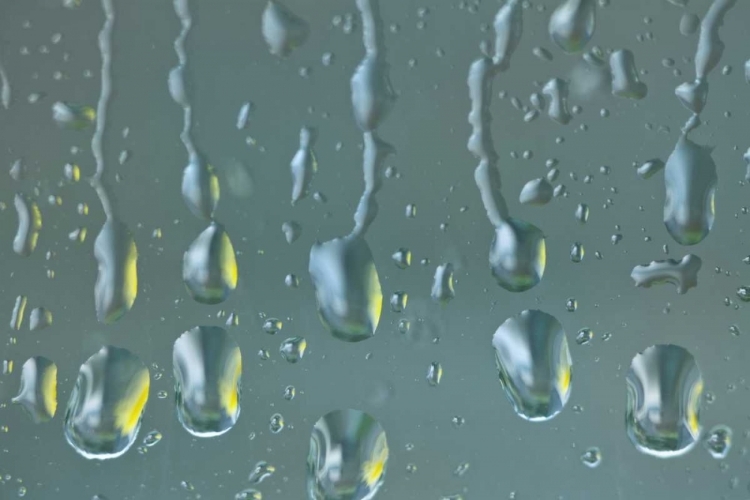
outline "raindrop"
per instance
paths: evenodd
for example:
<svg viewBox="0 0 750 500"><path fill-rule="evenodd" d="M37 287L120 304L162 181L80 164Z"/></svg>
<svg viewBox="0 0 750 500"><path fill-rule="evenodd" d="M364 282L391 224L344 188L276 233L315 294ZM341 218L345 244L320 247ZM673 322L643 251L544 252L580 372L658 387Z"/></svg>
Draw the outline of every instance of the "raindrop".
<svg viewBox="0 0 750 500"><path fill-rule="evenodd" d="M721 460L726 458L732 446L732 429L724 425L717 425L710 430L704 439L704 445L714 459Z"/></svg>
<svg viewBox="0 0 750 500"><path fill-rule="evenodd" d="M622 97L639 100L644 98L647 94L648 90L646 84L640 81L638 77L638 72L635 66L635 61L633 53L629 50L625 49L613 52L610 57L610 67L612 74L612 94L618 97Z"/></svg>
<svg viewBox="0 0 750 500"><path fill-rule="evenodd" d="M285 388L283 394L284 399L288 401L289 401L293 400L296 394L296 390L294 386L290 385L286 387Z"/></svg>
<svg viewBox="0 0 750 500"><path fill-rule="evenodd" d="M236 128L239 130L246 128L248 121L250 112L252 111L252 103L248 102L244 102L241 106L237 117L236 124Z"/></svg>
<svg viewBox="0 0 750 500"><path fill-rule="evenodd" d="M404 269L408 268L411 264L412 254L410 250L405 248L400 248L392 254L392 259L397 267L400 269Z"/></svg>
<svg viewBox="0 0 750 500"><path fill-rule="evenodd" d="M547 113L551 119L561 124L565 125L572 119L569 111L567 102L568 94L568 83L559 78L552 78L543 87L542 92L549 100ZM569 1L577 1L575 0L566 0Z"/></svg>
<svg viewBox="0 0 750 500"><path fill-rule="evenodd" d="M577 300L574 298L568 298L566 302L566 310L569 312L574 312L577 310L578 304Z"/></svg>
<svg viewBox="0 0 750 500"><path fill-rule="evenodd" d="M285 427L285 423L284 419L282 415L278 413L272 415L269 421L269 429L273 434L277 434L281 432Z"/></svg>
<svg viewBox="0 0 750 500"><path fill-rule="evenodd" d="M301 225L295 221L287 221L282 224L282 231L288 244L292 244L294 242L300 237L302 229Z"/></svg>
<svg viewBox="0 0 750 500"><path fill-rule="evenodd" d="M583 244L579 242L575 242L571 247L570 254L571 261L575 263L580 263L583 259L585 254L585 250Z"/></svg>
<svg viewBox="0 0 750 500"><path fill-rule="evenodd" d="M750 302L750 287L746 286L740 286L737 290L736 294L738 298L744 302Z"/></svg>
<svg viewBox="0 0 750 500"><path fill-rule="evenodd" d="M519 196L519 203L540 206L547 204L551 200L553 193L553 187L547 179L543 178L538 178L529 181L524 185Z"/></svg>
<svg viewBox="0 0 750 500"><path fill-rule="evenodd" d="M389 451L385 432L379 423L371 416L358 410L345 409L332 411L319 419L314 426L310 440L310 448L307 461L307 495L310 500L327 500L337 498L346 498L350 500L365 500L374 498L383 483L387 467Z"/></svg>
<svg viewBox="0 0 750 500"><path fill-rule="evenodd" d="M94 248L94 254L98 264L98 272L95 287L95 307L98 320L103 323L110 324L116 321L132 308L138 294L138 276L137 267L138 251L132 234L124 223L115 218L108 218L95 239Z"/></svg>
<svg viewBox="0 0 750 500"><path fill-rule="evenodd" d="M576 343L579 345L585 345L590 343L594 336L594 332L588 328L584 328L578 331L576 338Z"/></svg>
<svg viewBox="0 0 750 500"><path fill-rule="evenodd" d="M182 272L183 280L192 298L199 303L208 304L217 304L223 302L236 287L238 279L238 270L234 248L227 232L221 224L212 222L191 244L183 256L183 267Z"/></svg>
<svg viewBox="0 0 750 500"><path fill-rule="evenodd" d="M38 241L39 233L42 227L42 215L37 204L22 194L16 194L14 198L14 204L18 219L18 224L16 233L13 242L13 249L16 254L23 256L29 256L35 249Z"/></svg>
<svg viewBox="0 0 750 500"><path fill-rule="evenodd" d="M586 450L580 457L582 463L586 466L590 468L596 468L600 465L602 460L601 451L596 447L591 447Z"/></svg>
<svg viewBox="0 0 750 500"><path fill-rule="evenodd" d="M433 362L429 365L426 378L430 386L435 387L439 385L442 378L443 372L442 365L438 362Z"/></svg>
<svg viewBox="0 0 750 500"><path fill-rule="evenodd" d="M551 419L561 411L569 399L571 386L571 369L572 363L565 333L560 323L553 316L538 310L525 310L519 314L509 318L499 326L492 339L501 384L515 411L521 418L532 421L543 421Z"/></svg>
<svg viewBox="0 0 750 500"><path fill-rule="evenodd" d="M43 307L38 307L31 310L29 317L29 329L32 331L38 331L44 329L48 327L52 324L53 317L50 311Z"/></svg>
<svg viewBox="0 0 750 500"><path fill-rule="evenodd" d="M90 126L96 119L96 110L89 106L81 106L58 101L53 104L52 109L53 119L59 127L67 129L81 130Z"/></svg>
<svg viewBox="0 0 750 500"><path fill-rule="evenodd" d="M20 330L23 323L27 301L27 297L23 295L18 295L15 300L14 305L11 316L10 327L14 330Z"/></svg>
<svg viewBox="0 0 750 500"><path fill-rule="evenodd" d="M220 185L214 167L205 161L204 157L194 152L190 154L190 159L188 164L183 171L182 184L182 195L185 202L189 209L196 217L206 219L211 219L219 201L220 197Z"/></svg>
<svg viewBox="0 0 750 500"><path fill-rule="evenodd" d="M497 66L499 71L503 71L507 70L510 64L510 60L520 41L523 29L523 9L520 0L508 0L498 11L494 20L495 41L493 63Z"/></svg>
<svg viewBox="0 0 750 500"><path fill-rule="evenodd" d="M309 27L306 21L295 14L288 8L276 0L269 0L262 15L262 20L261 31L272 55L283 57L289 55L294 49L300 46L305 42L309 35Z"/></svg>
<svg viewBox="0 0 750 500"><path fill-rule="evenodd" d="M695 34L700 26L700 18L696 14L692 13L685 12L681 17L679 24L679 30L681 34L685 36L689 36Z"/></svg>
<svg viewBox="0 0 750 500"><path fill-rule="evenodd" d="M313 148L317 135L316 129L307 127L303 127L300 132L299 147L290 164L292 176L292 193L291 198L293 206L307 195L312 178L318 167L316 157Z"/></svg>
<svg viewBox="0 0 750 500"><path fill-rule="evenodd" d="M406 307L408 300L408 294L402 291L398 291L393 293L390 300L391 310L397 313L403 312Z"/></svg>
<svg viewBox="0 0 750 500"><path fill-rule="evenodd" d="M279 351L283 359L289 363L294 364L301 360L303 357L307 348L307 341L302 337L293 337L285 340L281 343Z"/></svg>
<svg viewBox="0 0 750 500"><path fill-rule="evenodd" d="M173 350L173 365L175 381L175 397L178 419L187 432L196 437L212 437L227 433L235 424L240 414L240 401L242 362L240 349L236 342L223 328L211 326L197 326L183 333L175 342Z"/></svg>
<svg viewBox="0 0 750 500"><path fill-rule="evenodd" d="M269 318L264 321L262 328L268 334L273 335L282 329L283 325L282 321L276 318Z"/></svg>
<svg viewBox="0 0 750 500"><path fill-rule="evenodd" d="M455 297L453 271L453 264L447 263L438 266L436 269L431 290L431 296L434 301L446 304Z"/></svg>
<svg viewBox="0 0 750 500"><path fill-rule="evenodd" d="M31 417L36 424L51 420L55 415L57 407L57 367L55 363L41 355L30 358L23 364L19 392L12 400L13 403L21 405Z"/></svg>
<svg viewBox="0 0 750 500"><path fill-rule="evenodd" d="M139 358L126 349L109 346L104 346L81 366L77 380L68 402L64 420L64 432L66 440L79 454L88 459L104 460L118 457L125 453L134 443L140 428L143 412L147 402L150 383L149 371Z"/></svg>
<svg viewBox="0 0 750 500"><path fill-rule="evenodd" d="M640 178L644 179L648 179L663 169L665 165L663 161L657 158L646 161L637 168L637 174Z"/></svg>
<svg viewBox="0 0 750 500"><path fill-rule="evenodd" d="M495 235L491 244L489 259L492 274L502 288L514 292L522 292L530 289L540 282L543 276L546 264L546 246L544 236L541 230L532 224L513 218L506 218L495 230Z"/></svg>
<svg viewBox="0 0 750 500"><path fill-rule="evenodd" d="M582 203L577 206L575 213L575 217L577 221L581 223L586 223L588 220L590 211L587 204Z"/></svg>
<svg viewBox="0 0 750 500"><path fill-rule="evenodd" d="M276 470L275 466L272 465L267 462L263 461L258 461L255 465L248 478L248 481L252 484L259 484L273 475Z"/></svg>
<svg viewBox="0 0 750 500"><path fill-rule="evenodd" d="M564 0L554 11L550 18L548 29L551 39L564 51L568 53L580 52L592 37L595 29L595 0Z"/></svg>
<svg viewBox="0 0 750 500"><path fill-rule="evenodd" d="M652 261L650 264L635 266L630 276L634 281L636 286L647 288L654 284L670 283L676 286L678 294L683 294L698 284L698 273L702 265L702 261L699 257L692 254L687 254L679 261L672 259Z"/></svg>

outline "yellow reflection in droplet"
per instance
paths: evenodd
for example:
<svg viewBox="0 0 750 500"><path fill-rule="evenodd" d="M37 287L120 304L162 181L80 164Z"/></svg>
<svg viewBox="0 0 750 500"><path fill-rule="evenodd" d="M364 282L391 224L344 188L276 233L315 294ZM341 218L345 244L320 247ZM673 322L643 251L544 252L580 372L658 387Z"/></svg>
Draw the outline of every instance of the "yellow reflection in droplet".
<svg viewBox="0 0 750 500"><path fill-rule="evenodd" d="M148 399L150 384L150 380L149 371L144 367L132 380L123 398L117 404L114 410L115 426L123 435L130 435L136 428L140 420L144 408Z"/></svg>
<svg viewBox="0 0 750 500"><path fill-rule="evenodd" d="M57 366L53 363L46 369L42 375L41 384L41 393L45 409L50 418L55 417L57 406Z"/></svg>
<svg viewBox="0 0 750 500"><path fill-rule="evenodd" d="M381 478L385 471L387 460L389 455L389 451L385 434L381 434L376 441L371 458L362 464L361 477L363 481L369 487L373 487Z"/></svg>
<svg viewBox="0 0 750 500"><path fill-rule="evenodd" d="M242 368L241 353L239 347L233 349L232 353L226 367L225 372L219 383L219 389L221 401L221 406L228 415L235 415L238 409L239 399L238 383L242 372Z"/></svg>
<svg viewBox="0 0 750 500"><path fill-rule="evenodd" d="M231 241L227 233L223 232L221 236L220 259L221 264L220 265L223 281L230 290L234 290L236 288L238 279L238 268L234 249Z"/></svg>

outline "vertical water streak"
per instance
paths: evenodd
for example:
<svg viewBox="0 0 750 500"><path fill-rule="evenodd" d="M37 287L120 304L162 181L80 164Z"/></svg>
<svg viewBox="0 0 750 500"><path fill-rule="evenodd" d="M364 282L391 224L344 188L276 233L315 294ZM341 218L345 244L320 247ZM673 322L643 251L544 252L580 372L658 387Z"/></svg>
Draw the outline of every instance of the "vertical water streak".
<svg viewBox="0 0 750 500"><path fill-rule="evenodd" d="M179 85L179 89L184 89L184 69L187 65L187 54L185 48L185 41L192 26L192 17L189 9L188 0L174 0L173 3L175 12L179 19L181 24L181 30L174 42L174 49L177 56L179 64L174 68L170 74L170 89L175 85ZM188 153L191 158L197 155L191 136L192 118L192 108L189 102L185 99L175 99L183 108L183 127L180 137ZM174 77L177 81L172 81Z"/></svg>
<svg viewBox="0 0 750 500"><path fill-rule="evenodd" d="M7 74L0 60L0 103L6 110L9 107L11 98L11 89L9 80Z"/></svg>

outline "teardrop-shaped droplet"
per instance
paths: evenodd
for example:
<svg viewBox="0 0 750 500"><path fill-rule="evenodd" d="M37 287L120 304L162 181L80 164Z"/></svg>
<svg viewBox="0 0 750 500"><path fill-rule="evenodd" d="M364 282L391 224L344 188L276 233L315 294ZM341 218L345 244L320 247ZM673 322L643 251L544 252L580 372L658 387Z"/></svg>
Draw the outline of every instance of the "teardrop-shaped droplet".
<svg viewBox="0 0 750 500"><path fill-rule="evenodd" d="M86 361L80 368L75 387L69 399L64 420L64 431L67 442L84 458L101 460L119 457L127 451L135 441L140 428L143 412L148 399L150 383L149 372L140 359L128 350L111 346L105 346Z"/></svg>
<svg viewBox="0 0 750 500"><path fill-rule="evenodd" d="M540 282L543 276L546 264L546 245L544 236L541 230L532 224L513 218L507 218L495 230L495 234L490 249L489 260L492 273L501 287L512 292L520 292L528 290Z"/></svg>
<svg viewBox="0 0 750 500"><path fill-rule="evenodd" d="M374 335L379 322L383 304L383 298L380 281L370 248L364 238L354 235L314 244L310 252L309 271L316 294L318 312L322 322L335 338L349 342L358 342L369 338Z"/></svg>
<svg viewBox="0 0 750 500"><path fill-rule="evenodd" d="M293 182L291 199L293 205L306 196L314 174L318 170L317 162L313 148L317 133L315 129L307 127L303 127L300 132L299 147L290 164Z"/></svg>
<svg viewBox="0 0 750 500"><path fill-rule="evenodd" d="M294 13L284 5L279 2L274 0L269 0L262 15L261 31L272 55L283 57L289 55L294 49L302 45L306 40L309 34L309 28L308 23Z"/></svg>
<svg viewBox="0 0 750 500"><path fill-rule="evenodd" d="M552 199L553 191L553 187L547 179L543 178L539 178L528 181L523 187L519 196L519 203L540 206L547 204Z"/></svg>
<svg viewBox="0 0 750 500"><path fill-rule="evenodd" d="M199 303L208 304L216 304L224 301L232 290L236 289L238 278L238 268L234 248L227 232L221 224L212 222L190 245L183 258L183 280L192 298Z"/></svg>
<svg viewBox="0 0 750 500"><path fill-rule="evenodd" d="M595 29L596 4L595 0L564 0L551 15L548 28L551 39L564 51L568 53L580 52L592 37Z"/></svg>
<svg viewBox="0 0 750 500"><path fill-rule="evenodd" d="M175 380L175 394L178 419L184 428L191 434L198 437L210 437L220 435L230 430L236 423L240 413L240 390L242 367L241 353L238 344L223 328L210 326L199 326L186 331L176 340L173 350L173 365Z"/></svg>
<svg viewBox="0 0 750 500"><path fill-rule="evenodd" d="M455 297L453 272L454 270L452 263L447 263L438 266L435 272L431 292L431 296L434 301L446 304Z"/></svg>
<svg viewBox="0 0 750 500"><path fill-rule="evenodd" d="M98 264L98 272L95 287L95 305L98 321L108 324L115 322L131 309L137 296L138 290L138 277L137 266L138 252L133 236L125 224L117 219L109 218L102 227L94 243L94 254Z"/></svg>
<svg viewBox="0 0 750 500"><path fill-rule="evenodd" d="M352 105L356 122L362 131L372 131L378 126L391 110L396 99L389 75L389 65L380 55L367 55L355 70L350 82Z"/></svg>
<svg viewBox="0 0 750 500"><path fill-rule="evenodd" d="M684 348L674 345L656 345L648 348L634 357L626 378L627 390L626 428L628 436L637 449L643 453L661 458L675 457L688 452L698 441L701 433L700 416L701 397L703 389L703 379L699 368L693 356Z"/></svg>
<svg viewBox="0 0 750 500"><path fill-rule="evenodd" d="M495 42L493 62L497 65L500 71L504 71L508 69L510 60L520 41L523 29L523 9L521 0L508 0L498 11L494 20Z"/></svg>
<svg viewBox="0 0 750 500"><path fill-rule="evenodd" d="M310 447L307 463L307 496L309 500L368 500L373 499L383 483L388 461L389 451L385 432L379 423L371 416L358 410L347 409L333 411L320 418L314 426L310 440Z"/></svg>
<svg viewBox="0 0 750 500"><path fill-rule="evenodd" d="M42 215L37 204L22 194L16 194L14 200L14 204L17 214L18 221L17 230L13 242L13 249L16 254L23 256L29 256L35 249L38 241L39 233L42 227Z"/></svg>
<svg viewBox="0 0 750 500"><path fill-rule="evenodd" d="M188 164L183 171L182 186L182 193L184 201L192 213L197 217L205 219L211 219L219 201L220 197L220 187L218 177L213 166L206 162L198 153L190 155L190 159Z"/></svg>
<svg viewBox="0 0 750 500"><path fill-rule="evenodd" d="M695 245L706 237L713 226L715 213L715 193L717 181L717 168L711 156L711 148L695 144L682 134L679 139L665 166L665 186L664 223L671 236L681 245Z"/></svg>
<svg viewBox="0 0 750 500"><path fill-rule="evenodd" d="M565 332L557 319L551 315L538 310L526 310L517 315L509 318L495 332L492 342L495 352L500 381L517 414L524 419L532 421L543 421L551 419L563 409L569 398L571 389L572 362Z"/></svg>
<svg viewBox="0 0 750 500"><path fill-rule="evenodd" d="M22 368L20 388L17 396L12 399L13 403L21 405L31 417L36 424L51 420L55 415L57 407L57 367L55 363L43 356L34 356L26 361Z"/></svg>

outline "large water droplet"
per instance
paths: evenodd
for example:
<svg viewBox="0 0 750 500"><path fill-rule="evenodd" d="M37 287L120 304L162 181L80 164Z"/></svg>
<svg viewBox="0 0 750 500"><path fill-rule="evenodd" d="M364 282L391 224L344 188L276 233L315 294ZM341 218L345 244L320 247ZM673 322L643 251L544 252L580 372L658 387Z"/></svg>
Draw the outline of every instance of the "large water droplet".
<svg viewBox="0 0 750 500"><path fill-rule="evenodd" d="M627 375L627 395L626 428L628 436L638 450L645 454L663 458L679 456L690 450L700 437L701 429L699 419L703 381L698 365L692 355L684 348L674 345L656 345L648 348L634 357Z"/></svg>
<svg viewBox="0 0 750 500"><path fill-rule="evenodd" d="M655 284L670 283L676 286L678 294L683 294L698 284L698 273L702 265L702 260L698 256L691 254L687 254L680 260L670 259L653 261L647 265L639 265L634 268L631 273L631 277L634 281L636 286L647 288Z"/></svg>
<svg viewBox="0 0 750 500"><path fill-rule="evenodd" d="M271 53L277 56L286 56L290 54L292 50L302 45L306 40L309 34L309 27L306 21L295 14L288 8L279 2L274 0L270 0L267 4L262 16L262 23L261 27L262 33Z"/></svg>
<svg viewBox="0 0 750 500"><path fill-rule="evenodd" d="M173 364L175 380L175 394L178 419L186 430L191 434L198 437L211 437L226 433L236 423L240 413L240 389L242 366L241 352L236 342L222 327L199 326L186 331L176 340L173 350Z"/></svg>
<svg viewBox="0 0 750 500"><path fill-rule="evenodd" d="M619 97L623 97L633 99L643 99L647 94L647 85L639 80L634 55L630 50L625 49L613 52L610 57L610 69L612 73L612 94Z"/></svg>
<svg viewBox="0 0 750 500"><path fill-rule="evenodd" d="M564 51L568 53L580 52L592 37L595 29L595 13L596 4L595 0L566 0L554 10L550 18L548 29L551 39Z"/></svg>
<svg viewBox="0 0 750 500"><path fill-rule="evenodd" d="M540 206L547 204L552 199L553 191L553 187L547 179L543 178L539 178L528 181L523 187L519 196L519 203Z"/></svg>
<svg viewBox="0 0 750 500"><path fill-rule="evenodd" d="M109 218L102 227L94 243L94 254L98 264L98 272L95 287L95 305L98 321L108 324L115 322L131 309L137 296L138 290L138 278L137 267L138 251L132 235L126 225L117 219Z"/></svg>
<svg viewBox="0 0 750 500"><path fill-rule="evenodd" d="M571 384L572 363L565 332L555 317L539 310L525 310L519 314L509 318L499 326L493 337L492 343L495 352L500 381L517 414L524 419L532 421L543 421L551 419L563 409L570 396Z"/></svg>
<svg viewBox="0 0 750 500"><path fill-rule="evenodd" d="M508 0L498 11L494 20L495 42L493 62L497 65L500 71L504 71L508 69L510 60L520 41L522 35L523 25L523 9L520 0Z"/></svg>
<svg viewBox="0 0 750 500"><path fill-rule="evenodd" d="M42 227L42 215L37 204L22 194L16 194L14 198L14 205L17 213L18 221L17 230L13 242L13 249L16 254L23 256L29 256L36 247L38 241L39 233Z"/></svg>
<svg viewBox="0 0 750 500"><path fill-rule="evenodd" d="M513 218L507 218L495 230L495 235L491 244L489 259L491 270L499 285L508 291L519 292L526 291L539 283L543 276L546 263L546 246L544 236L541 230L532 224Z"/></svg>
<svg viewBox="0 0 750 500"><path fill-rule="evenodd" d="M136 439L149 392L150 382L149 372L140 359L128 350L111 346L105 346L86 361L80 368L75 387L69 399L64 420L64 431L66 440L80 454L86 458L102 460L119 457L127 451Z"/></svg>
<svg viewBox="0 0 750 500"><path fill-rule="evenodd" d="M28 413L35 423L47 422L54 417L57 409L57 367L55 363L43 356L34 356L26 361L22 368L20 388L17 396L12 399L13 403L21 405Z"/></svg>
<svg viewBox="0 0 750 500"><path fill-rule="evenodd" d="M310 252L309 271L316 294L318 312L324 326L338 339L350 342L359 342L374 335L379 322L383 304L383 297L380 282L370 248L363 238L353 235L313 245Z"/></svg>
<svg viewBox="0 0 750 500"><path fill-rule="evenodd" d="M396 98L389 76L389 65L380 55L369 55L364 58L356 69L351 79L351 97L355 120L362 131L372 131L378 126L391 110Z"/></svg>
<svg viewBox="0 0 750 500"><path fill-rule="evenodd" d="M182 184L182 195L185 202L192 213L197 217L205 219L211 219L219 201L220 195L220 187L218 177L213 166L206 162L204 158L198 153L194 153L190 155L189 163L183 171Z"/></svg>
<svg viewBox="0 0 750 500"><path fill-rule="evenodd" d="M310 440L310 448L308 456L307 495L310 500L368 500L373 499L383 483L387 465L389 451L385 432L379 423L371 416L358 410L347 409L333 411L320 418L314 426Z"/></svg>
<svg viewBox="0 0 750 500"><path fill-rule="evenodd" d="M664 222L669 233L681 245L692 245L700 242L708 235L714 223L715 207L715 192L717 181L717 173L716 166L711 156L711 148L695 144L683 135L679 139L665 166L665 185L666 193L664 209Z"/></svg>
<svg viewBox="0 0 750 500"><path fill-rule="evenodd" d="M206 304L216 304L224 301L232 290L236 289L238 278L238 269L234 249L228 234L220 223L212 222L190 245L183 258L183 279L192 298L198 302Z"/></svg>

